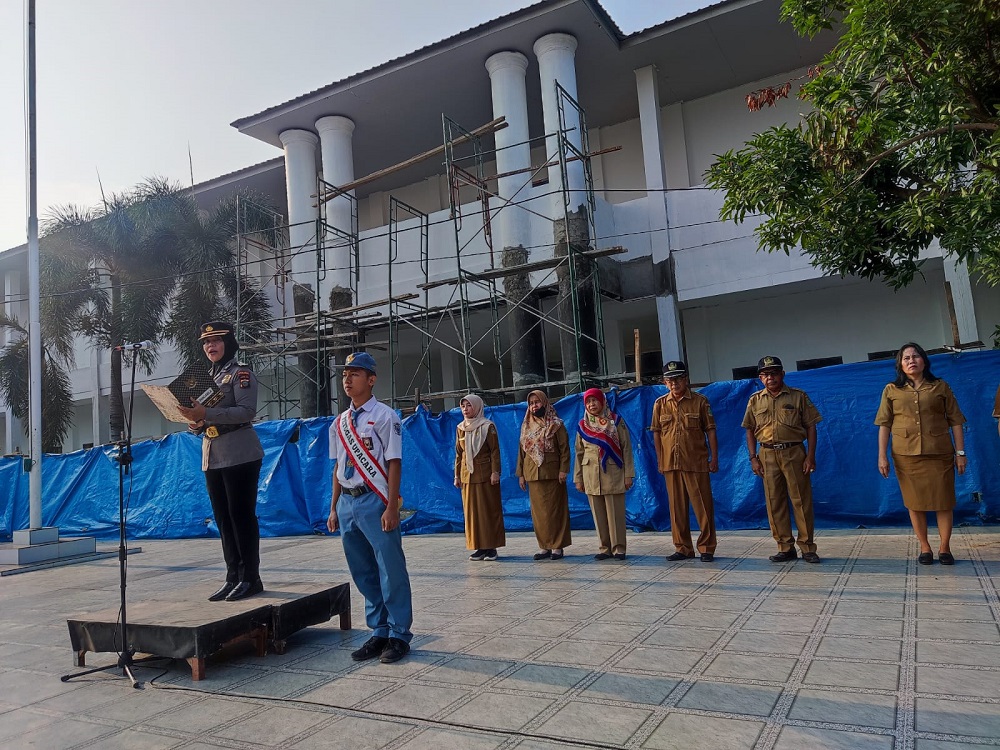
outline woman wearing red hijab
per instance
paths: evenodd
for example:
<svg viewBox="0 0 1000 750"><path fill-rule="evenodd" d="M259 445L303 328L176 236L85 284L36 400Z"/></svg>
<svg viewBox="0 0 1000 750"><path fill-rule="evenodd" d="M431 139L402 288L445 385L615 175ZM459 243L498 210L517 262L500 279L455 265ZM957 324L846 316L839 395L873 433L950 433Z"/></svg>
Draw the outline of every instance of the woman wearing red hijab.
<svg viewBox="0 0 1000 750"><path fill-rule="evenodd" d="M603 391L593 388L584 392L585 414L578 424L575 445L574 483L578 491L587 494L600 541L600 548L595 560L605 560L611 557L623 561L626 557L625 492L631 487L634 479L634 465L628 429L623 420L608 409Z"/></svg>

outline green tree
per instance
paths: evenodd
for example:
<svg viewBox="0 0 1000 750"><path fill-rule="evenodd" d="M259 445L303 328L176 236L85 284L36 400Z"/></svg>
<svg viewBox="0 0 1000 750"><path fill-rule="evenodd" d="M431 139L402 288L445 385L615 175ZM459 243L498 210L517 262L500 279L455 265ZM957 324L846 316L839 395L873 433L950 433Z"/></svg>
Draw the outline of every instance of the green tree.
<svg viewBox="0 0 1000 750"><path fill-rule="evenodd" d="M762 248L772 251L801 247L816 266L829 273L881 279L899 289L920 273L920 253L937 238L944 252L966 262L991 285L1000 281L1000 5L995 0L785 0L780 16L806 37L832 28L840 33L839 41L798 94L811 108L800 123L773 128L757 135L742 148L720 155L707 174L709 186L727 191L720 217L742 223L750 213L764 215L755 232ZM748 96L751 109L788 94L788 85Z"/></svg>
<svg viewBox="0 0 1000 750"><path fill-rule="evenodd" d="M77 278L77 295L62 295L57 284L43 290L43 297L66 298L62 315L44 316L43 329L49 329L49 338L56 343L63 363L70 362L74 334L87 336L95 347L111 351L110 408L111 437L115 440L124 430L122 354L112 349L123 341L172 340L181 346L185 360L196 359L190 342L195 340L199 322L235 311L235 295L238 287L246 301L240 312L250 327L261 327L267 316L265 301L256 294L253 282L240 276L232 246L229 220L224 207L207 216L200 212L192 195L175 184L155 177L126 192L110 196L99 209L89 209L72 206L56 209L46 225L41 247L61 276ZM139 352L139 363L144 373L150 373L157 356L155 351Z"/></svg>

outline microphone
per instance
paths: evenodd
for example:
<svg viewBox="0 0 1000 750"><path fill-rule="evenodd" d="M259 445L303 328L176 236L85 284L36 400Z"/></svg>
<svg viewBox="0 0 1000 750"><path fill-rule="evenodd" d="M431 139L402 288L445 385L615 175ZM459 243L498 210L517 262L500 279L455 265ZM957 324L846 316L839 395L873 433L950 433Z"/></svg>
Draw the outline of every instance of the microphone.
<svg viewBox="0 0 1000 750"><path fill-rule="evenodd" d="M154 348L153 342L149 340L133 343L124 343L121 345L114 347L113 351L131 351L146 350Z"/></svg>

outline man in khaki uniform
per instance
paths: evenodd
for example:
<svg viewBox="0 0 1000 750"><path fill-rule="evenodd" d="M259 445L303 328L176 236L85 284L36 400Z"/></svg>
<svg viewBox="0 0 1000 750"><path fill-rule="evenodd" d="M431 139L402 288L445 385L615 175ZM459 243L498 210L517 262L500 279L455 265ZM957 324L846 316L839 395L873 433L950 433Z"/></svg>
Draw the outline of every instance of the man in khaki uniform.
<svg viewBox="0 0 1000 750"><path fill-rule="evenodd" d="M668 494L673 542L677 550L665 560L676 561L695 558L690 525L690 509L693 505L700 532L697 547L702 562L713 562L716 543L714 508L709 472L718 472L718 453L715 421L708 399L690 390L686 364L682 361L670 361L663 369L663 379L670 392L654 403L650 429L653 433L659 470L664 476Z"/></svg>
<svg viewBox="0 0 1000 750"><path fill-rule="evenodd" d="M772 562L784 562L796 559L795 542L792 533L788 505L791 501L798 533L797 542L803 553L803 560L810 563L820 563L814 540L814 521L810 477L815 468L816 425L822 417L805 392L783 385L784 372L781 360L774 356L765 356L758 361L759 377L766 388L750 397L742 424L746 431L746 439L752 471L763 479L768 516L772 534L778 545L778 553L769 557Z"/></svg>

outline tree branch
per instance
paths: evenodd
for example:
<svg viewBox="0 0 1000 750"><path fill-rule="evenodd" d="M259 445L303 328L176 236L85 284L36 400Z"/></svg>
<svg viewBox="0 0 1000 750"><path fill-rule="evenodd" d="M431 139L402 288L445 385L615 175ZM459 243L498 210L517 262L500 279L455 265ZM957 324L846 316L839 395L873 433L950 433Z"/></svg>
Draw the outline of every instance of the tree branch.
<svg viewBox="0 0 1000 750"><path fill-rule="evenodd" d="M999 123L958 123L922 132L895 145L872 158L869 162L865 172L884 158L905 148L921 140L958 131L997 131L1000 127Z"/></svg>

